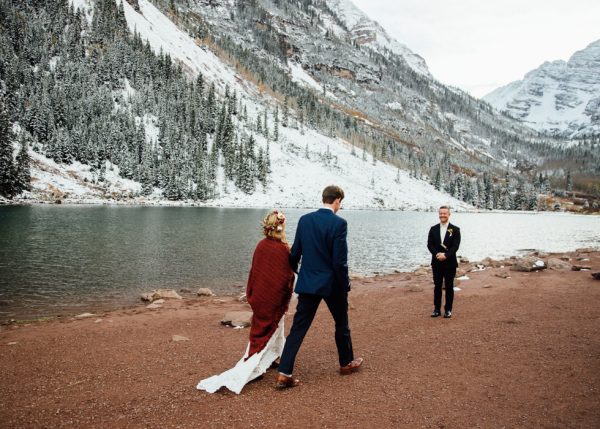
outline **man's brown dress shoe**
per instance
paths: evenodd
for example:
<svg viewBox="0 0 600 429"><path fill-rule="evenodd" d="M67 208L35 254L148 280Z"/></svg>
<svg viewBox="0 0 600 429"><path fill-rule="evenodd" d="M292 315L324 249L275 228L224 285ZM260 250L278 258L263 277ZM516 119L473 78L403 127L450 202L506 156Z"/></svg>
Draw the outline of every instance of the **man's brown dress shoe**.
<svg viewBox="0 0 600 429"><path fill-rule="evenodd" d="M292 377L289 377L285 375L280 373L277 377L277 382L276 387L280 389L296 387L300 384L300 380Z"/></svg>
<svg viewBox="0 0 600 429"><path fill-rule="evenodd" d="M340 367L340 374L343 375L347 375L357 371L362 364L364 359L362 358L357 358L352 361L348 364L344 366Z"/></svg>

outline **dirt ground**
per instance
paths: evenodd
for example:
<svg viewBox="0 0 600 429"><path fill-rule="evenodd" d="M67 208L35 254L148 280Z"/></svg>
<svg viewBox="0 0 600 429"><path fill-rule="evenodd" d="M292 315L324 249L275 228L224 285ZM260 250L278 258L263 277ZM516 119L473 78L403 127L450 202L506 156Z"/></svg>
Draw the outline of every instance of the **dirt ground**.
<svg viewBox="0 0 600 429"><path fill-rule="evenodd" d="M469 274L456 291L453 319L430 318L433 291L430 274L399 274L353 281L350 316L355 354L365 358L364 368L353 376L338 376L332 319L323 304L298 356L295 373L304 383L297 388L279 392L274 388L276 371L270 370L263 379L250 383L239 396L225 390L212 395L195 389L198 380L232 367L244 352L249 330L224 327L219 322L225 311L248 308L232 299L201 298L167 302L161 309L149 310L144 307L101 313L97 317L0 326L0 424L1 428L60 427L242 428L255 427L303 427L512 428L596 428L600 425L600 283L586 271L511 272L504 268L492 268ZM600 252L588 254L593 270L600 270ZM189 341L172 342L173 334L188 337ZM296 305L292 303L288 323ZM507 271L511 278L498 277Z"/></svg>

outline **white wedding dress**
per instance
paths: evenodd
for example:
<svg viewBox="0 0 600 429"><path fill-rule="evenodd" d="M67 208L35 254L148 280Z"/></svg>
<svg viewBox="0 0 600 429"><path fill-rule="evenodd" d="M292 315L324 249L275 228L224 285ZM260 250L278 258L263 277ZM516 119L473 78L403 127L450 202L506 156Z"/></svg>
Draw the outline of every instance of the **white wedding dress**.
<svg viewBox="0 0 600 429"><path fill-rule="evenodd" d="M200 381L197 386L197 389L204 390L209 393L214 393L222 387L225 387L238 395L247 383L253 380L266 372L274 361L281 355L285 343L284 330L284 315L281 319L276 330L267 343L264 349L245 360L248 354L249 344L243 357L234 367L222 373Z"/></svg>

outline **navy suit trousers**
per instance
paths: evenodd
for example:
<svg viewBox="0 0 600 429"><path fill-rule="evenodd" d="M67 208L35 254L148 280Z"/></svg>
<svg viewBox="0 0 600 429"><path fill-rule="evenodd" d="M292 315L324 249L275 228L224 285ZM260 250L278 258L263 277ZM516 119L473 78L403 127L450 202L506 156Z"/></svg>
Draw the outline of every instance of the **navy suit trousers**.
<svg viewBox="0 0 600 429"><path fill-rule="evenodd" d="M292 327L288 336L283 350L279 367L279 372L289 375L293 374L293 369L296 356L307 332L311 325L318 308L321 300L324 300L335 322L335 339L339 357L339 362L340 366L344 366L350 363L354 359L348 319L348 291L336 292L330 296L326 297L310 294L299 294L297 307Z"/></svg>

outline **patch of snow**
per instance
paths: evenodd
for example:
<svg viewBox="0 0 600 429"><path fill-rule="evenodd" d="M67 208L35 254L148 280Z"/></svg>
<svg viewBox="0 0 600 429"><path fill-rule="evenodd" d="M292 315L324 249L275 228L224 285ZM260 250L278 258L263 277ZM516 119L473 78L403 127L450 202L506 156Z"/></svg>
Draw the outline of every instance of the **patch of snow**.
<svg viewBox="0 0 600 429"><path fill-rule="evenodd" d="M75 10L80 9L83 13L89 23L91 24L93 16L93 0L69 0L69 3L73 6Z"/></svg>
<svg viewBox="0 0 600 429"><path fill-rule="evenodd" d="M301 65L291 62L289 64L291 75L293 81L312 88L317 90L321 92L323 91L323 87L303 69Z"/></svg>

